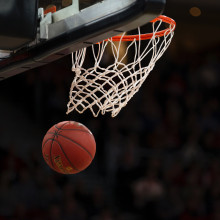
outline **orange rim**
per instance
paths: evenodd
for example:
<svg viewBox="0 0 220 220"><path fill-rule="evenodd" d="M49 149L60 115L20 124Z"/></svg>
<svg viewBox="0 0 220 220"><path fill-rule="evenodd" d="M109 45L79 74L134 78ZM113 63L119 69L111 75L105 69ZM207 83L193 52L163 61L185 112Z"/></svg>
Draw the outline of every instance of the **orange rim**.
<svg viewBox="0 0 220 220"><path fill-rule="evenodd" d="M169 33L174 31L176 26L176 22L172 19L166 16L162 15L159 16L150 22L153 23L159 21L161 21L170 25L170 27L163 30L157 32L153 34L153 33L142 34L138 35L124 35L123 37L121 36L115 36L111 38L110 39L110 40L115 41L133 41L134 39L139 40L146 40L150 39L154 36L161 37L165 35L168 35ZM108 40L107 38L106 42Z"/></svg>
<svg viewBox="0 0 220 220"><path fill-rule="evenodd" d="M52 13L56 12L56 6L54 5L50 7L44 11L44 15L45 15L50 12Z"/></svg>

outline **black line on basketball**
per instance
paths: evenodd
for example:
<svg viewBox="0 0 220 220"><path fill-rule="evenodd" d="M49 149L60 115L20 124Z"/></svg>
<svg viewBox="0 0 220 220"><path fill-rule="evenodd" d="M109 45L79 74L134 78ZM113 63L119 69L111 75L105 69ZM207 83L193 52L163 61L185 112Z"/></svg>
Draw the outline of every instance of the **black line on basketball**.
<svg viewBox="0 0 220 220"><path fill-rule="evenodd" d="M68 140L72 142L77 145L88 153L91 158L93 159L92 155L91 154L88 150L78 143L71 139L61 134L58 135L60 136L67 139Z"/></svg>
<svg viewBox="0 0 220 220"><path fill-rule="evenodd" d="M59 142L55 140L53 141L57 142L64 155L68 161L72 168L73 168L77 171L81 171L75 167L71 162L67 156L63 148Z"/></svg>
<svg viewBox="0 0 220 220"><path fill-rule="evenodd" d="M79 131L84 132L90 134L91 134L91 133L85 130L77 129L59 129L62 131Z"/></svg>
<svg viewBox="0 0 220 220"><path fill-rule="evenodd" d="M48 138L46 142L45 140L46 143L48 140L52 140L53 142L54 138Z"/></svg>
<svg viewBox="0 0 220 220"><path fill-rule="evenodd" d="M60 130L60 128L58 128L55 124L54 127L58 130Z"/></svg>
<svg viewBox="0 0 220 220"><path fill-rule="evenodd" d="M63 127L67 124L71 122L69 121L67 121L67 122L63 124L60 128L56 126L58 125L57 124L53 126L55 126L55 128L57 128L59 130L63 128L61 127Z"/></svg>
<svg viewBox="0 0 220 220"><path fill-rule="evenodd" d="M51 139L47 139L44 143L42 149L43 151L45 144L50 140L54 140L50 138Z"/></svg>
<svg viewBox="0 0 220 220"><path fill-rule="evenodd" d="M56 171L56 167L55 169L52 159L51 151L52 153L52 148L55 136L55 132L53 135L53 138L49 138L46 140L43 146L43 149L46 142L47 143L50 139L52 142L51 141L50 151L50 161L52 166Z"/></svg>
<svg viewBox="0 0 220 220"><path fill-rule="evenodd" d="M51 134L55 135L55 133L53 132L47 132L47 134ZM53 136L53 138L54 138L54 137Z"/></svg>
<svg viewBox="0 0 220 220"><path fill-rule="evenodd" d="M51 154L54 140L53 138L52 141L50 149L50 159L52 167L56 170L57 170L54 165L53 162L52 158L52 154Z"/></svg>

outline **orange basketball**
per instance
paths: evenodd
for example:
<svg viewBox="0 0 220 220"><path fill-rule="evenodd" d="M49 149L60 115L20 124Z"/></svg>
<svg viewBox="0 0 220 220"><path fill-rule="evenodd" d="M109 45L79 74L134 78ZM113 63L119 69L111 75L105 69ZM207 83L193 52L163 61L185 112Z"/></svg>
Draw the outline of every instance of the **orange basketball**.
<svg viewBox="0 0 220 220"><path fill-rule="evenodd" d="M65 174L74 174L79 172L85 169L89 166L93 159L95 155L96 149L96 145L95 140L93 135L89 129L83 125L77 122L71 121L65 121L57 124L50 128L46 134L43 140L42 145L42 152L44 159L49 166L54 170L60 173Z"/></svg>

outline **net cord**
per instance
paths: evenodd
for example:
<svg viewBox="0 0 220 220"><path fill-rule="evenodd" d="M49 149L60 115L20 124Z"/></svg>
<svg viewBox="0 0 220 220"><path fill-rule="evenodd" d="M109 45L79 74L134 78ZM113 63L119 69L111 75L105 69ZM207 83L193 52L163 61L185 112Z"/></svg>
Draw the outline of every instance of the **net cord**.
<svg viewBox="0 0 220 220"><path fill-rule="evenodd" d="M144 49L142 49L141 38L142 35L139 27L138 30L138 34L139 38L134 37L127 47L120 59L120 49L125 37L125 33L123 33L117 45L114 37L94 45L92 45L92 52L94 59L94 66L87 69L83 68L83 64L85 60L86 52L86 47L72 54L72 63L73 61L72 71L76 74L71 85L69 96L69 101L67 105L67 114L75 110L82 114L88 108L96 118L100 113L104 115L107 112L111 112L112 117L115 117L120 111L129 101L140 88L151 71L154 67L156 62L163 54L169 46L174 34L175 25L171 24L163 33L163 38L158 37L159 29L164 20L160 19L152 22L152 36L149 40ZM110 43L110 45L114 62L106 67L102 67L103 58L106 52L106 48ZM133 60L129 63L125 63L124 61L128 55L132 47L134 51ZM148 65L142 67L142 63L151 53L151 57Z"/></svg>

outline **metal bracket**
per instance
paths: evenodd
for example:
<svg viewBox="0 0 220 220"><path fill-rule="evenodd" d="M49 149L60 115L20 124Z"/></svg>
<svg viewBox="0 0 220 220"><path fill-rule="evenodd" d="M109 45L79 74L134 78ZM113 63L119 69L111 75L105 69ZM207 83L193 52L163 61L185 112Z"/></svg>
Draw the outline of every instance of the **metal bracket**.
<svg viewBox="0 0 220 220"><path fill-rule="evenodd" d="M48 39L48 25L52 23L52 13L50 12L51 13L47 13L45 17L40 21L40 39Z"/></svg>
<svg viewBox="0 0 220 220"><path fill-rule="evenodd" d="M61 20L63 20L69 17L78 13L79 13L79 0L72 0L72 5L69 6L58 11L54 13L53 12L52 18L53 16L53 23L57 22Z"/></svg>
<svg viewBox="0 0 220 220"><path fill-rule="evenodd" d="M72 0L72 5L71 5L56 12L52 13L47 13L44 17L44 12L43 8L39 8L38 11L38 16L40 20L40 40L45 40L49 39L49 35L47 34L49 33L48 29L48 25L65 19L69 17L78 13L79 13L79 1L77 0Z"/></svg>

